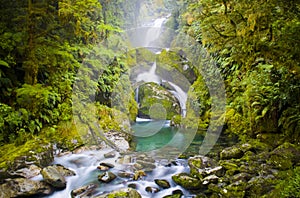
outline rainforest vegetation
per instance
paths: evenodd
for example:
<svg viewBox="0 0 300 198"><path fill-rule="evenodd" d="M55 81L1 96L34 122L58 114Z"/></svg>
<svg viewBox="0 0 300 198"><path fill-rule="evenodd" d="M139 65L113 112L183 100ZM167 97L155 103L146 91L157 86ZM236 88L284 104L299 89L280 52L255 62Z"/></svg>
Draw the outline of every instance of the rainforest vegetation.
<svg viewBox="0 0 300 198"><path fill-rule="evenodd" d="M226 92L226 112L218 116L225 119L223 135L236 136L243 142L258 142L270 145L274 148L286 142L299 147L300 131L300 6L299 0L262 0L258 1L234 0L190 0L182 1L155 0L147 1L135 0L37 0L11 1L0 0L0 123L1 169L5 163L18 155L17 151L24 147L26 152L28 144L35 141L41 141L55 143L63 149L71 149L85 142L80 131L93 130L86 113L91 111L84 101L90 101L92 95L97 105L96 113L99 124L104 131L115 130L128 130L119 126L119 120L126 116L133 122L138 112L133 89L125 85L129 82L129 69L135 64L138 57L143 51L127 52L128 43L121 35L125 29L140 23L139 18L145 18L169 12L173 13L166 25L181 35L187 35L193 38L209 56L221 73L224 80ZM214 72L207 61L199 61L193 67L196 78L191 78L191 87L189 95L200 116L198 122L201 129L208 126L211 118L211 102L205 82L198 71ZM300 180L299 168L291 166L287 175L297 175L277 184L279 188L286 189L282 194L287 197L299 196ZM171 59L172 54L165 51L158 57L162 62ZM112 96L121 102L116 109L111 101ZM85 78L75 84L78 73ZM114 94L122 92L126 99ZM75 126L78 119L85 124ZM5 156L11 150L16 154ZM155 9L159 14L151 13L151 9ZM284 187L284 182L288 182L288 187ZM82 92L73 92L79 88ZM79 97L82 103L76 103ZM76 104L79 108L71 109ZM83 64L87 66L81 69Z"/></svg>

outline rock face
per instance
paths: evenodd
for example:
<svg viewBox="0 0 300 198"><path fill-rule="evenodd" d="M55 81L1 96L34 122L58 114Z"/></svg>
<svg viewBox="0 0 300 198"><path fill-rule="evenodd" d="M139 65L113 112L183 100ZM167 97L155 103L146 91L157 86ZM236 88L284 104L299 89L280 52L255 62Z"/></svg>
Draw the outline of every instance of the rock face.
<svg viewBox="0 0 300 198"><path fill-rule="evenodd" d="M97 196L94 198L124 198L128 197L133 198L142 198L142 197L135 189L129 188L125 188L123 189L117 190L109 193Z"/></svg>
<svg viewBox="0 0 300 198"><path fill-rule="evenodd" d="M52 193L52 188L46 183L42 181L35 181L23 178L18 178L16 179L12 179L1 185L0 186L0 198L17 197L37 196L39 196L48 195Z"/></svg>
<svg viewBox="0 0 300 198"><path fill-rule="evenodd" d="M142 118L150 118L151 114L151 118L158 119L166 119L171 120L173 116L178 115L181 113L180 104L176 97L174 95L164 88L155 83L145 83L139 87L139 94L138 98L140 105L139 111L138 112L138 116ZM162 106L155 108L155 104L159 104ZM164 109L165 111L162 110Z"/></svg>

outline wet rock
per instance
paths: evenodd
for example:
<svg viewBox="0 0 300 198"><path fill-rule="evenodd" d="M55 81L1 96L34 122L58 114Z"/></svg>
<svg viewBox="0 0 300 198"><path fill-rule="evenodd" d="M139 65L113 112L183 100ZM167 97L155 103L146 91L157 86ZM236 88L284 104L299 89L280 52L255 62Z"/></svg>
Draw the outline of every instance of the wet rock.
<svg viewBox="0 0 300 198"><path fill-rule="evenodd" d="M186 173L178 173L180 174L173 175L172 178L175 183L179 185L188 190L197 190L201 188L202 186L202 181L197 178L193 177L190 175Z"/></svg>
<svg viewBox="0 0 300 198"><path fill-rule="evenodd" d="M232 178L232 182L243 181L241 182L246 182L251 179L251 175L247 173L241 173L234 175Z"/></svg>
<svg viewBox="0 0 300 198"><path fill-rule="evenodd" d="M300 152L296 147L295 145L289 143L285 143L279 146L270 153L271 154L269 159L267 161L269 162L267 163L271 165L276 169L283 170L287 170L291 168L294 164L297 164L300 160Z"/></svg>
<svg viewBox="0 0 300 198"><path fill-rule="evenodd" d="M10 172L9 175L12 177L22 177L27 178L29 179L34 177L40 174L41 168L33 164L26 167L22 168L15 171Z"/></svg>
<svg viewBox="0 0 300 198"><path fill-rule="evenodd" d="M214 160L210 158L203 156L197 156L189 158L188 163L188 164L192 170L192 168L202 169L216 166L217 164L218 163Z"/></svg>
<svg viewBox="0 0 300 198"><path fill-rule="evenodd" d="M99 175L98 176L98 180L105 183L108 183L115 179L117 176L113 173L109 171L107 172L105 172Z"/></svg>
<svg viewBox="0 0 300 198"><path fill-rule="evenodd" d="M91 195L97 186L94 184L88 184L90 185L83 186L79 188L75 189L71 191L71 197L74 198L79 198L89 196Z"/></svg>
<svg viewBox="0 0 300 198"><path fill-rule="evenodd" d="M233 175L238 173L239 171L239 166L232 162L228 160L224 161L220 161L219 164L226 170L226 174L229 175Z"/></svg>
<svg viewBox="0 0 300 198"><path fill-rule="evenodd" d="M183 196L180 194L173 194L171 195L167 195L162 198L180 198Z"/></svg>
<svg viewBox="0 0 300 198"><path fill-rule="evenodd" d="M263 195L270 194L270 193L274 188L277 183L278 182L273 175L270 175L266 176L257 176L250 179L247 184L247 196L250 197L262 197Z"/></svg>
<svg viewBox="0 0 300 198"><path fill-rule="evenodd" d="M4 184L0 185L0 198L17 197L37 196L50 195L53 191L51 187L46 183L42 181L35 181L23 178L18 178L16 179L11 179L7 180Z"/></svg>
<svg viewBox="0 0 300 198"><path fill-rule="evenodd" d="M122 197L126 198L124 197L137 198L142 198L142 197L135 189L131 188L123 188L125 189L120 189L112 192L97 196L93 197L96 198L118 198Z"/></svg>
<svg viewBox="0 0 300 198"><path fill-rule="evenodd" d="M107 158L114 158L116 155L115 151L110 151L112 152L106 153L105 152L104 157Z"/></svg>
<svg viewBox="0 0 300 198"><path fill-rule="evenodd" d="M117 163L122 164L130 164L132 160L131 156L130 155L126 155L122 157L117 160Z"/></svg>
<svg viewBox="0 0 300 198"><path fill-rule="evenodd" d="M129 172L121 171L119 173L118 171L118 176L122 178L132 178L134 174Z"/></svg>
<svg viewBox="0 0 300 198"><path fill-rule="evenodd" d="M182 114L181 113L180 104L177 98L171 93L166 89L153 82L149 82L151 83L146 83L140 86L139 89L139 99L140 107L138 112L138 116L144 118L150 118L150 117L149 113L151 109L153 110L154 104L160 104L164 107L165 111L163 114L162 111L153 111L155 113L151 113L151 117L153 118L160 119L166 119L171 120L173 116Z"/></svg>
<svg viewBox="0 0 300 198"><path fill-rule="evenodd" d="M131 136L129 132L128 133L116 131L110 131L105 133L105 137L110 141L114 143L117 147L119 149L122 151L125 151L129 149L130 148L129 143L130 138L131 140ZM122 120L121 118L120 123L124 121L124 119ZM129 124L128 128L130 128L130 123L127 124ZM117 119L116 116L115 119Z"/></svg>
<svg viewBox="0 0 300 198"><path fill-rule="evenodd" d="M33 167L42 167L40 168L47 166L53 162L54 158L53 153L54 153L52 144L37 140L38 141L29 141L22 147L20 152L20 156L5 162L5 167L1 168L0 173L0 182L4 182L4 179L9 178L15 178L22 177L29 178L34 177L37 171L35 169L33 174L30 173L32 172L27 170L32 170Z"/></svg>
<svg viewBox="0 0 300 198"><path fill-rule="evenodd" d="M139 170L143 169L146 170L146 169L148 170L152 170L156 168L156 165L151 162L144 161L140 160L137 160L135 165L134 163L134 167L135 167Z"/></svg>
<svg viewBox="0 0 300 198"><path fill-rule="evenodd" d="M145 188L145 191L151 193L156 193L160 191L158 188L154 187L151 187L149 186Z"/></svg>
<svg viewBox="0 0 300 198"><path fill-rule="evenodd" d="M137 180L143 177L144 176L146 176L146 173L142 170L137 170L139 171L135 171L133 178L133 180Z"/></svg>
<svg viewBox="0 0 300 198"><path fill-rule="evenodd" d="M166 180L160 179L156 179L154 180L157 185L162 188L166 189L171 187L169 182Z"/></svg>
<svg viewBox="0 0 300 198"><path fill-rule="evenodd" d="M127 186L130 188L137 189L137 185L133 183L132 183Z"/></svg>
<svg viewBox="0 0 300 198"><path fill-rule="evenodd" d="M220 191L221 195L223 195L225 197L245 197L246 189L246 183L242 182L238 181L240 182L236 182L229 185L225 187Z"/></svg>
<svg viewBox="0 0 300 198"><path fill-rule="evenodd" d="M196 176L194 177L202 178L210 174L212 174L206 172L208 168L211 169L218 164L212 159L207 157L201 156L195 156L197 157L193 157L188 160L188 164L190 168L190 171L191 175Z"/></svg>
<svg viewBox="0 0 300 198"><path fill-rule="evenodd" d="M46 182L52 186L56 188L65 188L67 183L63 175L59 172L55 166L49 166L42 169L41 173L43 177L45 182Z"/></svg>
<svg viewBox="0 0 300 198"><path fill-rule="evenodd" d="M203 179L203 183L201 184L206 185L207 185L211 183L218 183L219 177L218 177L215 175L210 175L208 176Z"/></svg>
<svg viewBox="0 0 300 198"><path fill-rule="evenodd" d="M54 165L52 167L56 168L56 169L62 176L66 177L71 176L75 176L76 174L75 172L67 168L66 168L63 166L59 164Z"/></svg>
<svg viewBox="0 0 300 198"><path fill-rule="evenodd" d="M116 167L114 165L110 163L102 162L102 164L101 162L97 168L98 169L102 171L106 171L110 169Z"/></svg>
<svg viewBox="0 0 300 198"><path fill-rule="evenodd" d="M243 157L244 152L243 154L243 151L239 148L234 146L232 147L226 148L221 151L220 154L220 159L224 160L229 159L238 159L242 157Z"/></svg>

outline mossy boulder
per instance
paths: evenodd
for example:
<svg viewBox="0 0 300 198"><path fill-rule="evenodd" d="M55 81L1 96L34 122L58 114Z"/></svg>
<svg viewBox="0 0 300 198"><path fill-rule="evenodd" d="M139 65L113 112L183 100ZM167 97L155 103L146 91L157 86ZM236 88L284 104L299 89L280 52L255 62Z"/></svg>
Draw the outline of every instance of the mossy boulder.
<svg viewBox="0 0 300 198"><path fill-rule="evenodd" d="M189 174L185 173L178 173L180 174L173 175L172 178L175 183L179 185L188 190L197 190L201 189L202 185L202 181L200 179L193 177Z"/></svg>
<svg viewBox="0 0 300 198"><path fill-rule="evenodd" d="M48 184L43 181L35 181L23 178L18 178L14 179L10 179L5 182L5 183L0 185L0 197L6 198L11 197L26 197L35 196L37 197L51 194L53 191L49 184Z"/></svg>
<svg viewBox="0 0 300 198"><path fill-rule="evenodd" d="M166 189L171 187L169 182L167 180L161 179L156 179L154 180L156 184L162 188Z"/></svg>
<svg viewBox="0 0 300 198"><path fill-rule="evenodd" d="M267 160L268 164L272 165L275 168L281 170L286 170L291 169L293 165L298 163L300 160L300 152L298 148L294 145L290 143L285 143L279 146L270 153L270 158Z"/></svg>
<svg viewBox="0 0 300 198"><path fill-rule="evenodd" d="M184 80L188 80L186 81L190 82L185 85L191 84L196 80L197 76L191 63L187 60L183 51L181 50L178 52L173 51L161 50L163 51L159 54L157 59L158 71L161 75L167 77L169 76L173 79L167 79L167 80L175 82L177 84L181 84L183 79Z"/></svg>
<svg viewBox="0 0 300 198"><path fill-rule="evenodd" d="M138 113L138 116L143 118L162 119L166 119L171 120L173 116L178 115L180 115L181 111L180 104L176 97L170 92L164 88L155 83L149 82L151 83L146 83L140 86L139 89L139 99L140 105Z"/></svg>
<svg viewBox="0 0 300 198"><path fill-rule="evenodd" d="M124 188L122 189L121 189L105 194L97 196L94 197L97 198L129 198L127 197L134 198L142 198L142 197L135 189L129 188Z"/></svg>
<svg viewBox="0 0 300 198"><path fill-rule="evenodd" d="M241 158L244 154L242 150L240 148L233 146L234 147L230 147L223 149L220 153L220 159L224 160L229 159L237 159Z"/></svg>
<svg viewBox="0 0 300 198"><path fill-rule="evenodd" d="M9 178L20 177L18 173L20 169L30 169L31 165L34 165L41 168L46 166L52 163L54 159L53 152L53 146L51 143L41 140L30 140L24 144L17 146L13 144L8 144L0 148L0 181Z"/></svg>

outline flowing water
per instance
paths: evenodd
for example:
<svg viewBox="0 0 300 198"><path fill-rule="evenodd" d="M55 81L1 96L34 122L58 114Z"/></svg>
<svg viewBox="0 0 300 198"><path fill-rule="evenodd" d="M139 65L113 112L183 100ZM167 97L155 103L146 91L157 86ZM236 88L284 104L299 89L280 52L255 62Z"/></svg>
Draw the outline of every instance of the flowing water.
<svg viewBox="0 0 300 198"><path fill-rule="evenodd" d="M137 123L131 127L134 131L134 141L136 145L136 152L129 154L123 154L117 153L115 157L107 159L103 155L113 150L109 149L93 150L70 154L55 158L54 164L60 164L74 171L76 176L67 177L67 185L66 189L54 193L48 198L65 198L69 197L72 190L86 185L93 184L97 186L95 194L100 194L108 192L133 185L143 197L155 197L160 198L167 195L171 195L174 190L181 190L187 198L192 194L174 183L170 177L175 174L189 171L186 160L181 160L174 158L172 163L162 157L154 156L148 156L153 159L152 163L156 166L153 170L148 172L142 179L135 181L131 178L126 178L118 177L110 183L102 183L98 181L97 176L102 172L96 168L102 162L112 163L115 167L109 170L117 175L118 173L126 171L133 175L135 170L133 167L136 161L140 156L145 156L149 152L160 149L165 147L170 150L164 150L166 154L177 149L188 142L191 142L194 136L189 137L186 132L174 127L170 127L170 121L163 120L161 121L155 121L148 119L137 118ZM144 40L144 46L155 46L155 42L159 38L162 26L167 18L161 18L156 20L148 30ZM147 71L141 73L136 77L136 82L153 82L160 84L164 79L156 74L156 62L154 62L151 68ZM182 111L182 116L185 116L187 94L177 85L171 82L167 82L174 88L170 92L179 100ZM171 188L165 189L160 189L160 191L154 194L146 191L145 187L152 187L159 188L154 181L156 179L165 179L171 184ZM130 156L130 161L126 163L122 163L119 159L125 156ZM138 103L138 87L135 91L136 95L136 100ZM40 176L35 179L42 179Z"/></svg>

